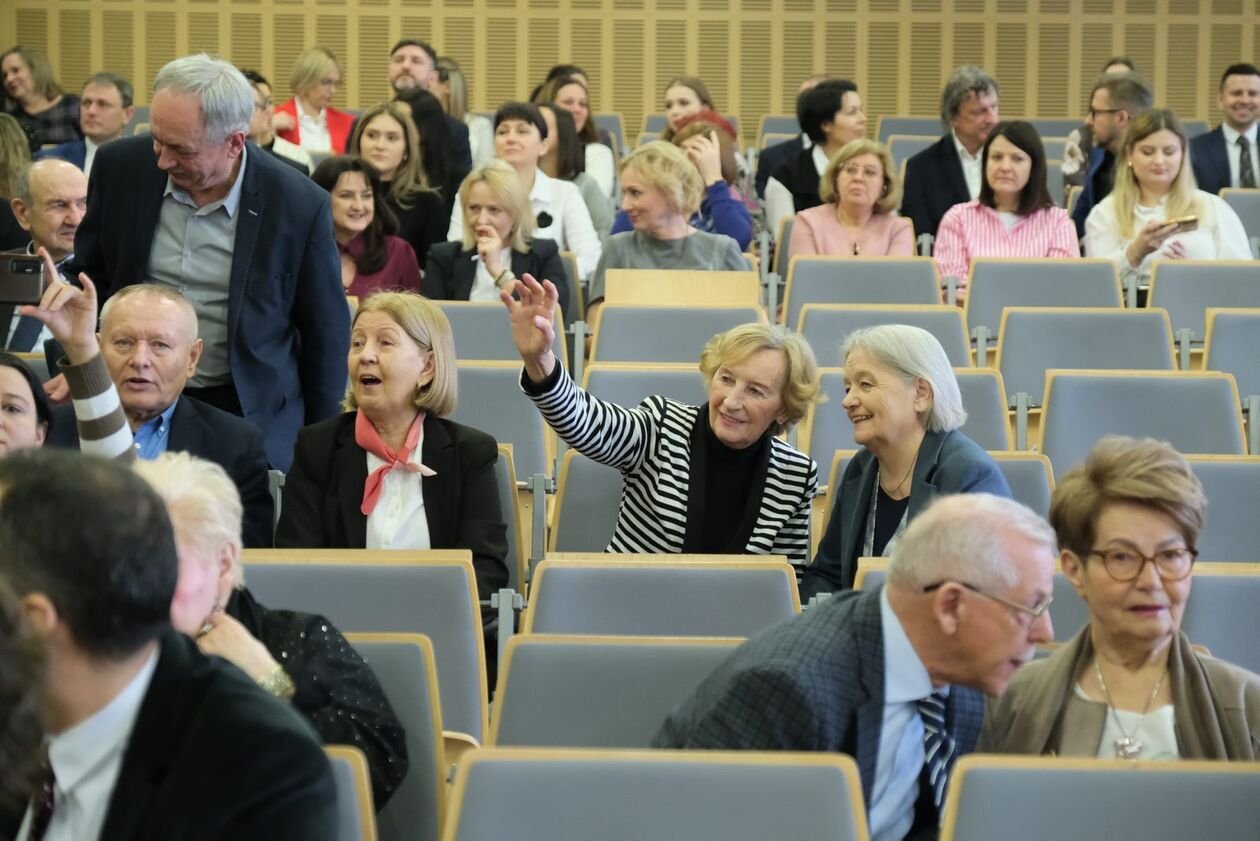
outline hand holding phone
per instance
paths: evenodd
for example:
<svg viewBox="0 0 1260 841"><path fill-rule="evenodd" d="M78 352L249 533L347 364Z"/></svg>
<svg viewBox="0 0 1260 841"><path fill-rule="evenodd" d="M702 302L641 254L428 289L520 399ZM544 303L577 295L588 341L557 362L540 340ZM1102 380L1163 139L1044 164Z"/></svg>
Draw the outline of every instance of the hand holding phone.
<svg viewBox="0 0 1260 841"><path fill-rule="evenodd" d="M1193 231L1197 229L1199 222L1199 218L1195 215L1188 215L1182 217L1166 220L1164 226L1174 226L1172 233L1184 233Z"/></svg>

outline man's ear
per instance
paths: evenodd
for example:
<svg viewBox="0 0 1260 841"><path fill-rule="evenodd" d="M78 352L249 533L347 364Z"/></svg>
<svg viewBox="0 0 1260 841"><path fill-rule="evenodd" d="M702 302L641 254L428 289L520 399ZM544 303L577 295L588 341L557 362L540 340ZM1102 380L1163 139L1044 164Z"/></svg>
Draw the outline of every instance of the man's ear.
<svg viewBox="0 0 1260 841"><path fill-rule="evenodd" d="M19 197L15 197L10 200L11 209L20 227L25 231L29 232L31 228L26 205L24 201Z"/></svg>
<svg viewBox="0 0 1260 841"><path fill-rule="evenodd" d="M44 593L35 592L23 596L20 601L21 607L27 619L41 637L51 636L61 620L58 611L51 601Z"/></svg>
<svg viewBox="0 0 1260 841"><path fill-rule="evenodd" d="M946 636L954 636L957 632L961 623L966 607L962 586L952 582L945 582L933 595L931 606L931 612L941 633Z"/></svg>

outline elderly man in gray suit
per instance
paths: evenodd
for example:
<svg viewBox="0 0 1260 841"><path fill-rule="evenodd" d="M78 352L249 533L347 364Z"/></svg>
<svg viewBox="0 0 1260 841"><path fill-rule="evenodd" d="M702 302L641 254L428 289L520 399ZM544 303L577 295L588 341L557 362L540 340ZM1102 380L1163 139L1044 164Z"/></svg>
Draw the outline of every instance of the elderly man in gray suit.
<svg viewBox="0 0 1260 841"><path fill-rule="evenodd" d="M1041 517L1016 502L986 494L943 496L912 522L892 549L886 586L837 594L799 617L767 630L740 647L668 718L654 740L654 747L841 752L857 759L873 841L935 838L950 768L957 757L974 749L984 713L984 695L1001 695L1014 671L1031 656L1035 645L1054 639L1049 614L1057 547L1054 533Z"/></svg>

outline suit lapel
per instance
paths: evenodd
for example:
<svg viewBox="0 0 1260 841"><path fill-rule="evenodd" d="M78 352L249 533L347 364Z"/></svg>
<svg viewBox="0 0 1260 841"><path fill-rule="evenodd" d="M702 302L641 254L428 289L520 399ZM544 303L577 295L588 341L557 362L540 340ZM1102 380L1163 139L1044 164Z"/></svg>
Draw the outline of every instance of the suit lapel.
<svg viewBox="0 0 1260 841"><path fill-rule="evenodd" d="M856 502L852 507L845 505L850 518L843 524L841 564L848 565L848 559L853 559L851 569L842 569L846 587L852 586L856 572L857 560L861 555L863 549L864 527L874 490L877 462L872 455L869 462L856 474L844 481L841 489L842 499L852 499Z"/></svg>
<svg viewBox="0 0 1260 841"><path fill-rule="evenodd" d="M454 263L454 273L452 295L454 300L468 300L473 286L476 270L478 263L473 259L477 252L469 250L463 250L456 255Z"/></svg>
<svg viewBox="0 0 1260 841"><path fill-rule="evenodd" d="M129 201L135 202L134 223L124 226L131 236L131 242L119 249L121 255L119 276L110 278L110 292L132 283L139 282L148 277L153 238L160 222L160 216L168 176L157 167L151 148L140 153L150 156L137 174L148 183L142 188L129 193Z"/></svg>
<svg viewBox="0 0 1260 841"><path fill-rule="evenodd" d="M202 446L204 429L191 398L183 395L179 400L172 415L167 450L173 452L200 453L204 451Z"/></svg>
<svg viewBox="0 0 1260 841"><path fill-rule="evenodd" d="M942 139L943 146L942 153L945 160L944 169L948 172L955 193L965 201L970 200L970 194L962 167L962 163L954 144L953 134L947 134Z"/></svg>
<svg viewBox="0 0 1260 841"><path fill-rule="evenodd" d="M365 451L355 443L354 417L352 413L349 422L338 426L332 456L335 466L332 474L339 478L336 483L338 498L338 508L342 519L347 541L345 545L353 547L366 546L366 517L361 510L364 487L367 477L367 463Z"/></svg>
<svg viewBox="0 0 1260 841"><path fill-rule="evenodd" d="M456 467L454 444L445 425L430 415L426 415L423 425L423 438L420 461L437 474L432 477L425 477L422 482L422 494L429 531L431 547L453 546L457 538L455 526L457 519L452 503L457 492L458 474Z"/></svg>
<svg viewBox="0 0 1260 841"><path fill-rule="evenodd" d="M266 202L259 167L266 165L260 162L267 153L253 144L247 144L245 170L237 212L236 227L229 285L228 322L228 347L234 344L253 255Z"/></svg>
<svg viewBox="0 0 1260 841"><path fill-rule="evenodd" d="M941 433L927 432L921 442L915 466L907 513L907 523L912 520L928 506L937 497L938 488L931 482L940 457L940 452L949 433Z"/></svg>
<svg viewBox="0 0 1260 841"><path fill-rule="evenodd" d="M526 253L519 252L513 249L511 253L512 273L519 278L527 273L532 274L536 274L536 268L534 264L533 256L532 252ZM541 278L535 278L541 282Z"/></svg>

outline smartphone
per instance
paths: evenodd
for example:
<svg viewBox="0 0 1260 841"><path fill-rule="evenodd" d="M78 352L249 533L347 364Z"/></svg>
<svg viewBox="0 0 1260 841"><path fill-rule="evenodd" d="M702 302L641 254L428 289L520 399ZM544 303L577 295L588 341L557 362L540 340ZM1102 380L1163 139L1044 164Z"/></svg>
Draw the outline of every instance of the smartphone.
<svg viewBox="0 0 1260 841"><path fill-rule="evenodd" d="M1177 232L1188 232L1196 230L1198 226L1199 220L1196 215L1190 215L1168 220L1163 224L1177 226Z"/></svg>
<svg viewBox="0 0 1260 841"><path fill-rule="evenodd" d="M43 262L39 257L27 255L0 254L0 304L21 305L25 304L36 305L41 301L45 288L43 273Z"/></svg>

